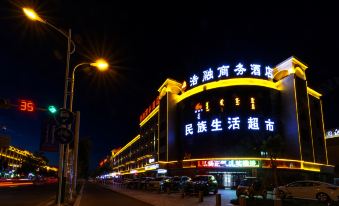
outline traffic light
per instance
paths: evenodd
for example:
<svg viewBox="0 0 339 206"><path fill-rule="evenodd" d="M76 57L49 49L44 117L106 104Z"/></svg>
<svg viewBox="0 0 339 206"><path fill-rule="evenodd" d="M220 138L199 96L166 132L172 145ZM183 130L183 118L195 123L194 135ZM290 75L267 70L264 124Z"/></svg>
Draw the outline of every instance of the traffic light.
<svg viewBox="0 0 339 206"><path fill-rule="evenodd" d="M49 107L48 105L48 110L51 114L55 114L59 111L58 110L54 105L50 105Z"/></svg>

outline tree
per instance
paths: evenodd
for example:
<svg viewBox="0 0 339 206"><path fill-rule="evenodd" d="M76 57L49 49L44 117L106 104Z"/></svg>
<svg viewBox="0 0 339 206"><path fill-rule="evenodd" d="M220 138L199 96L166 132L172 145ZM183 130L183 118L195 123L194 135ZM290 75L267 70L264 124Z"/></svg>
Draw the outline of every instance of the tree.
<svg viewBox="0 0 339 206"><path fill-rule="evenodd" d="M34 173L35 175L38 168L38 165L35 159L31 156L27 156L25 160L23 162L21 166L17 169L17 173L25 176L28 176L29 173Z"/></svg>
<svg viewBox="0 0 339 206"><path fill-rule="evenodd" d="M275 187L278 186L277 167L277 163L276 159L283 153L284 149L284 144L285 144L281 136L282 135L277 134L276 135L267 137L267 140L264 140L261 147L264 152L267 152L267 155L270 159L270 164L272 171L274 181L274 185Z"/></svg>

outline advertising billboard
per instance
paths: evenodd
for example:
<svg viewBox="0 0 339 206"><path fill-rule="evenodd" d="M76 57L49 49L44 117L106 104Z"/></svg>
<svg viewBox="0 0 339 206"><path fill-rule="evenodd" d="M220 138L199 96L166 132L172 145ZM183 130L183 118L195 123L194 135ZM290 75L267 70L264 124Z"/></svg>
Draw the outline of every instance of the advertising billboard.
<svg viewBox="0 0 339 206"><path fill-rule="evenodd" d="M231 156L235 157L260 156L260 149L262 142L270 136L276 135L279 131L279 121L278 117L279 107L279 91L265 87L255 86L233 86L201 92L188 98L179 103L178 108L178 145L181 145L180 152L184 159L222 157L227 157Z"/></svg>

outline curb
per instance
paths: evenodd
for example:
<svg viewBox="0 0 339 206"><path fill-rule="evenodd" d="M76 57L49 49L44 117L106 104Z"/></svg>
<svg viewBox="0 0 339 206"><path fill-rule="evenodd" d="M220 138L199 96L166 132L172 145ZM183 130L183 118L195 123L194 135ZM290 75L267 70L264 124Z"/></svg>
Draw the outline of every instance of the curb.
<svg viewBox="0 0 339 206"><path fill-rule="evenodd" d="M79 206L80 204L83 193L84 188L85 184L85 182L84 182L81 187L79 195L77 196L75 201L73 205L74 206Z"/></svg>

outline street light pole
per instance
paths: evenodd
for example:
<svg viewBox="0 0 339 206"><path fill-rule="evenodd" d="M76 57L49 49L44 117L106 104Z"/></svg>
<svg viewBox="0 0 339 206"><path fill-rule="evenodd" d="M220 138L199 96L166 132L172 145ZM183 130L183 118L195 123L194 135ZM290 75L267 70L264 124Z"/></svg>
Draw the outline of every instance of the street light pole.
<svg viewBox="0 0 339 206"><path fill-rule="evenodd" d="M67 44L66 65L65 77L64 88L64 92L63 109L67 109L67 99L68 95L69 73L70 58L71 56L75 51L75 45L73 41L71 39L71 30L70 28L66 34L63 30L62 30L58 28L44 19L41 18L33 9L29 8L23 8L23 11L28 18L34 21L38 21L47 25L52 28L56 31L58 32L66 38L67 38ZM58 175L59 179L58 192L58 197L57 202L58 206L60 206L61 202L62 195L65 196L61 193L64 193L62 189L63 184L65 180L64 180L63 176L66 176L67 169L66 171L65 167L68 164L64 164L65 146L64 144L60 144L59 147L59 168ZM68 153L69 148L67 144L66 151L66 156ZM71 43L73 47L72 52L71 50Z"/></svg>
<svg viewBox="0 0 339 206"><path fill-rule="evenodd" d="M33 9L29 8L23 8L23 11L28 18L34 21L38 21L47 25L57 31L64 36L67 40L67 47L66 66L64 88L64 96L63 109L67 110L68 108L71 113L73 110L74 84L75 78L75 72L78 67L88 64L88 65L96 67L101 71L107 70L109 65L104 59L100 59L93 63L84 63L78 64L72 71L72 75L69 79L69 71L71 53L72 55L75 51L75 45L71 37L71 29L69 29L67 33L60 29L55 26L39 16ZM69 148L69 144L66 144L66 152L65 149L65 145L60 143L59 148L59 169L58 174L59 178L58 197L57 202L58 206L61 204L61 199L64 199L65 187L65 181L67 176L68 168ZM80 116L80 112L77 112L77 118L75 128L76 129L75 134L76 132L74 143L75 144L73 152L74 152L74 170L73 172L77 173L77 166L78 146L79 138ZM75 179L71 184L76 184L76 180L77 174L74 175ZM67 105L68 95L70 96L70 100L69 105ZM69 82L71 85L71 89L69 92ZM77 188L74 185L70 188ZM69 129L71 129L71 125L69 125ZM71 44L73 48L71 49Z"/></svg>
<svg viewBox="0 0 339 206"><path fill-rule="evenodd" d="M76 192L77 176L77 168L78 154L79 138L80 118L80 113L78 110L76 113L76 117L74 137L73 159L73 174L74 174L71 182L70 183L71 185L70 190L71 196L70 196L72 199L72 192ZM86 63L88 62L81 63L75 66L72 71L71 81L71 89L69 95L70 95L69 110L71 113L73 110L74 88L75 86L75 74L78 68L79 68L84 65L92 66L97 67L98 70L102 71L106 71L108 68L108 64L105 60L101 59L100 59L93 63Z"/></svg>

